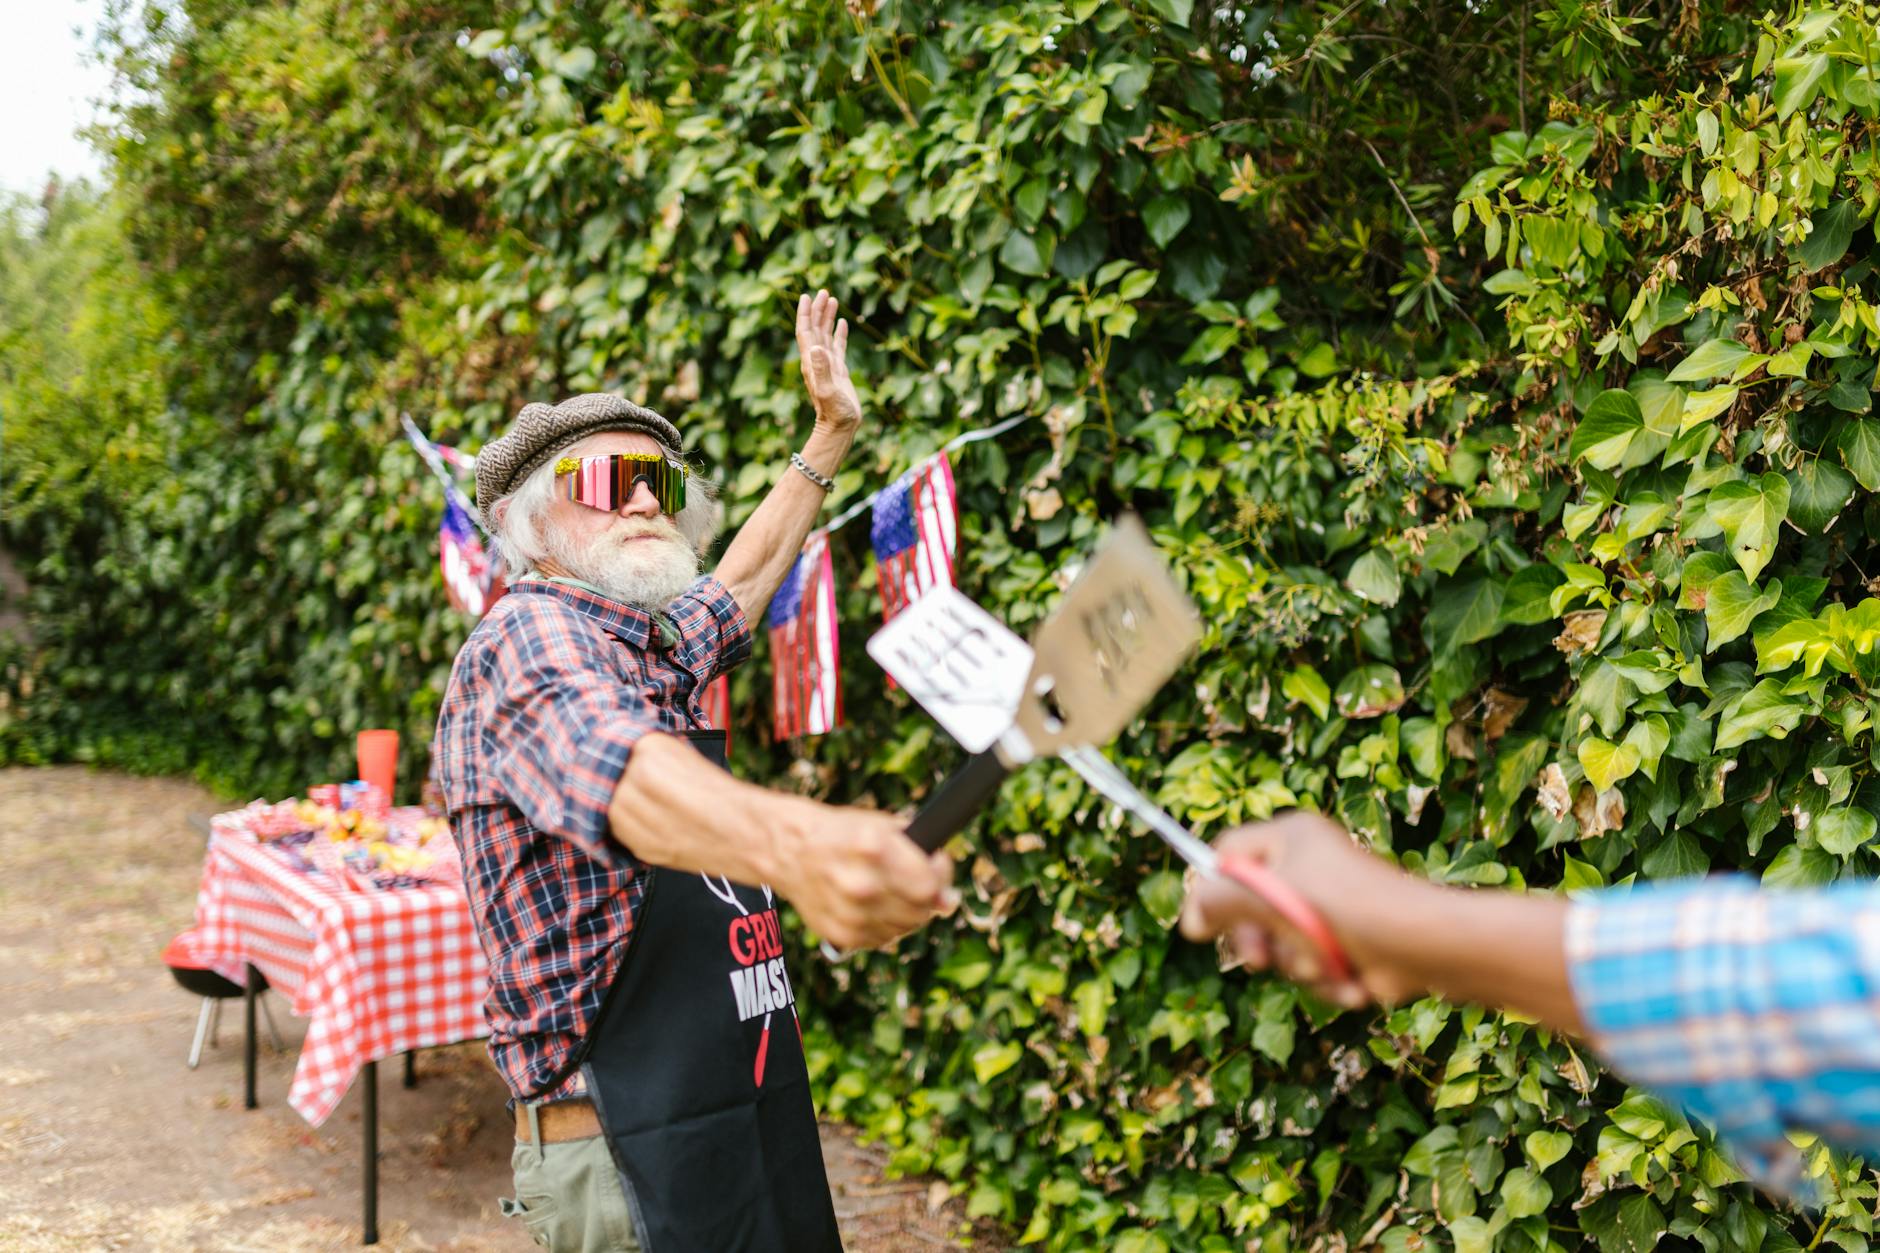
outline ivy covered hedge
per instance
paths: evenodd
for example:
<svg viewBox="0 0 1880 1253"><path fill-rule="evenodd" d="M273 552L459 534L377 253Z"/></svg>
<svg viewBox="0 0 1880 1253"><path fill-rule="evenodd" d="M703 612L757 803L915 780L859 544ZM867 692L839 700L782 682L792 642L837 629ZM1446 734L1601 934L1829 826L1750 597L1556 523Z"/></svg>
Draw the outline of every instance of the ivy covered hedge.
<svg viewBox="0 0 1880 1253"><path fill-rule="evenodd" d="M1298 804L1334 811L1369 845L1440 881L1550 890L1738 868L1790 885L1874 872L1880 549L1880 422L1869 411L1879 346L1875 18L1853 3L1759 15L1713 1L1459 6L1438 25L1415 6L819 3L443 5L414 0L191 1L113 39L142 99L122 112L110 187L5 219L0 326L6 540L29 564L35 644L9 658L5 756L200 770L237 793L285 792L344 768L352 727L404 727L415 777L462 622L445 607L432 553L439 502L395 423L408 408L438 437L476 447L525 400L616 387L680 416L742 518L808 430L788 337L795 294L823 286L843 296L876 427L838 483L841 497L869 490L956 431L1021 412L1033 420L960 456L963 587L1021 629L1045 613L1107 517L1133 507L1172 555L1212 626L1197 659L1117 749L1132 772L1205 833ZM1513 1019L1427 1001L1376 1014L1339 1013L1168 938L1181 880L1167 856L1060 769L1032 766L960 847L968 906L894 954L806 972L813 1063L825 1102L1043 1248L1565 1249L1866 1247L1875 1183L1865 1166L1806 1149L1830 1204L1806 1218L1753 1193L1699 1127L1602 1072L1584 1048ZM735 683L739 771L786 787L897 808L918 801L958 754L869 667L858 645L879 612L863 535L839 534L851 728L804 744L769 746L762 670Z"/></svg>

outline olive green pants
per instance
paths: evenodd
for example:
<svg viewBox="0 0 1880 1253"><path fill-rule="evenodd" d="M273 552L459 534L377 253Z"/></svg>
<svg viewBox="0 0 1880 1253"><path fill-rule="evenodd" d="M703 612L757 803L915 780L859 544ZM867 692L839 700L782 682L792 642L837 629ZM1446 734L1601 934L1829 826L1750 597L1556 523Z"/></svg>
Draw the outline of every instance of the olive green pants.
<svg viewBox="0 0 1880 1253"><path fill-rule="evenodd" d="M500 1201L504 1214L521 1219L535 1242L553 1253L638 1253L641 1247L611 1151L604 1137L594 1137L545 1145L518 1141L511 1156L516 1198Z"/></svg>

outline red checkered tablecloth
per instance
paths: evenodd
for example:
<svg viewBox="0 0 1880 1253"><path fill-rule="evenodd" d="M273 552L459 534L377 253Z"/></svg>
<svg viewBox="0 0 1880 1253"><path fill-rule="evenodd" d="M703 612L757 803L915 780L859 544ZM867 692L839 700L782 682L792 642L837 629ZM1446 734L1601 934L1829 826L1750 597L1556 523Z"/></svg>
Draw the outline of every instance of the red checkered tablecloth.
<svg viewBox="0 0 1880 1253"><path fill-rule="evenodd" d="M477 940L466 895L460 885L442 884L387 890L363 890L318 871L298 870L280 848L254 840L239 811L214 817L191 943L216 964L247 961L255 965L310 1023L289 1096L289 1105L316 1127L329 1116L365 1063L414 1049L486 1037L487 968Z"/></svg>

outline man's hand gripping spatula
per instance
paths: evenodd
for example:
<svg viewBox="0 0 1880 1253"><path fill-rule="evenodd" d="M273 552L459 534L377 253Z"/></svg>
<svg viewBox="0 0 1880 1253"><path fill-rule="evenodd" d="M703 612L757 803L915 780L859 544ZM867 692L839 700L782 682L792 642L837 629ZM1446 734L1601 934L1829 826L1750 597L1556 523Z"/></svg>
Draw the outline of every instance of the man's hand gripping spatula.
<svg viewBox="0 0 1880 1253"><path fill-rule="evenodd" d="M907 833L924 848L934 850L971 821L1011 772L1039 756L1057 755L1071 765L1100 793L1139 817L1201 873L1233 879L1258 895L1320 947L1333 970L1348 966L1330 930L1311 908L1263 868L1241 859L1222 858L1139 792L1098 750L1125 727L1178 668L1201 635L1200 619L1138 519L1119 518L1051 617L1039 626L1030 647L978 605L950 587L932 590L871 638L868 652L975 757L943 784L910 824Z"/></svg>

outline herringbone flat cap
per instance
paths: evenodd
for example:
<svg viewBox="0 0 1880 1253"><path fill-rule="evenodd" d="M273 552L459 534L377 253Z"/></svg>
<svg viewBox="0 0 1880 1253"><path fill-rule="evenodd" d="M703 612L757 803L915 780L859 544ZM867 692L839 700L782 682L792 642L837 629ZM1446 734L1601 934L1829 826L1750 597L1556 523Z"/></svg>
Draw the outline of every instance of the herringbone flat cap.
<svg viewBox="0 0 1880 1253"><path fill-rule="evenodd" d="M611 393L580 394L553 406L538 402L524 405L508 432L484 446L475 461L476 504L486 523L495 525L489 513L494 503L520 486L528 475L565 447L590 435L611 431L636 431L647 434L677 454L683 451L682 437L674 424L661 415Z"/></svg>

